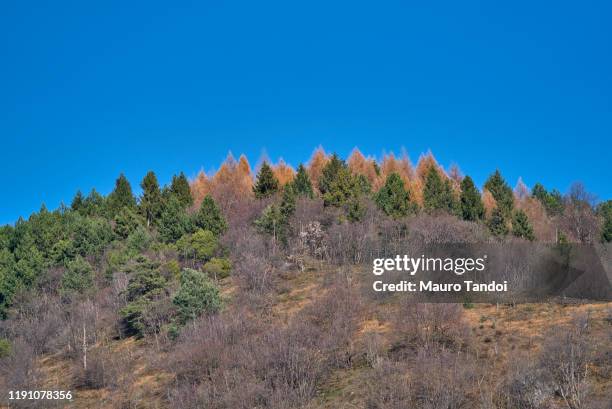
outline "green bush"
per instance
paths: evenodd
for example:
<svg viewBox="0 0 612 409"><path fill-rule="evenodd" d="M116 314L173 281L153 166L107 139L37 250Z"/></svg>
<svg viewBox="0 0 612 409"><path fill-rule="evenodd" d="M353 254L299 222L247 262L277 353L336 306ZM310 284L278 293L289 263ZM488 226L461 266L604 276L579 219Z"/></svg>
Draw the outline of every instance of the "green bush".
<svg viewBox="0 0 612 409"><path fill-rule="evenodd" d="M203 270L209 275L217 279L222 279L228 277L230 274L232 266L230 260L226 258L220 258L214 257L203 266Z"/></svg>
<svg viewBox="0 0 612 409"><path fill-rule="evenodd" d="M197 261L205 262L211 258L217 248L218 243L216 237L211 231L200 229L194 233L183 236L177 243L177 247L182 257L186 259L190 259Z"/></svg>
<svg viewBox="0 0 612 409"><path fill-rule="evenodd" d="M11 342L4 338L0 338L0 358L3 358L9 356L11 352Z"/></svg>
<svg viewBox="0 0 612 409"><path fill-rule="evenodd" d="M192 269L186 268L181 271L180 287L173 300L174 304L178 307L180 320L183 323L191 319L195 319L204 313L212 313L218 311L221 306L221 300L218 288L214 284L204 273Z"/></svg>

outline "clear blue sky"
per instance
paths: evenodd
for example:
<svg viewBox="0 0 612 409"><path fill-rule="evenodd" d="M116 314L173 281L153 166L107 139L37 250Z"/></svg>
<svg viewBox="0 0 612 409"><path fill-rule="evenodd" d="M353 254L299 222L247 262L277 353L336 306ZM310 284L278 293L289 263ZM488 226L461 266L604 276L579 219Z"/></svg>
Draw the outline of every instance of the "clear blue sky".
<svg viewBox="0 0 612 409"><path fill-rule="evenodd" d="M76 189L109 192L118 173L124 171L135 187L148 169L154 169L163 183L182 169L188 176L217 167L229 151L247 154L253 164L264 150L274 160L282 155L291 165L308 159L316 145L346 156L354 146L372 155L405 147L414 162L422 151L431 150L445 167L454 161L480 185L497 166L513 186L520 175L530 187L536 180L564 191L576 179L602 199L612 198L610 163L612 140L612 15L611 2L517 1L502 5L483 2L235 1L164 2L108 1L8 1L3 2L0 20L0 223L9 223L38 209L43 201L53 209L63 200L69 203Z"/></svg>

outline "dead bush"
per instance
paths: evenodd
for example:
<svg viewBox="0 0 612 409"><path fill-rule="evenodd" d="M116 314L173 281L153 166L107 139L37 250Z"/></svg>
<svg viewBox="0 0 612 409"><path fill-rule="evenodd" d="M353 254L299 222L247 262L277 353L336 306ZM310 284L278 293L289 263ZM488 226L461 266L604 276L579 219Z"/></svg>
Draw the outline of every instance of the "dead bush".
<svg viewBox="0 0 612 409"><path fill-rule="evenodd" d="M541 366L545 369L550 377L550 381L555 391L563 400L569 409L578 409L588 407L588 398L590 393L589 368L592 358L592 349L589 340L589 321L584 317L579 317L574 320L569 328L555 327L551 333L546 338L540 361Z"/></svg>
<svg viewBox="0 0 612 409"><path fill-rule="evenodd" d="M446 349L457 350L466 347L469 343L470 329L463 317L463 309L460 304L446 303L416 303L406 298L402 300L399 313L393 318L401 330L409 344L415 346L428 347L436 345Z"/></svg>

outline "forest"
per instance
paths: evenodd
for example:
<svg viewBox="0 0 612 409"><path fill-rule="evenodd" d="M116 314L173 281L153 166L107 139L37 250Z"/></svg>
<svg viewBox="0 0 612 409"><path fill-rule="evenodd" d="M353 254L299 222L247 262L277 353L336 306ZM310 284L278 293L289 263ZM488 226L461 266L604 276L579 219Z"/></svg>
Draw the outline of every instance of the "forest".
<svg viewBox="0 0 612 409"><path fill-rule="evenodd" d="M528 188L520 179L513 188L495 168L481 188L455 165L445 170L428 151L414 165L406 155L387 154L377 160L355 149L346 160L319 147L306 162L294 169L285 162L264 160L252 168L247 158L229 155L216 172L189 178L182 171L163 187L151 170L139 182L142 193L136 196L129 180L121 173L109 195L77 191L70 203L53 210L45 208L0 229L0 404L13 408L65 407L84 408L286 408L449 409L608 408L612 398L612 303L589 300L556 300L535 304L413 303L401 294L381 295L370 290L355 266L389 247L462 243L579 243L594 246L608 275L612 266L612 200L598 200L579 182L563 193L537 183ZM71 390L73 400L9 400L9 390Z"/></svg>

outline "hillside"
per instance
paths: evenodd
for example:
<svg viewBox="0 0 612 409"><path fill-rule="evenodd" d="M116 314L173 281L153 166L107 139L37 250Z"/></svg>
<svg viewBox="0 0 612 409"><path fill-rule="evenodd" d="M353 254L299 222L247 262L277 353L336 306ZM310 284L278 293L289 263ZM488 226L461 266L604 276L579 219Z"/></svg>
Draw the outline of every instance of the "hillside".
<svg viewBox="0 0 612 409"><path fill-rule="evenodd" d="M293 169L284 163L262 163L254 176L246 158L229 158L216 173L188 180L182 172L162 187L152 171L141 180L142 195L135 198L130 182L121 174L109 196L77 193L69 207L41 211L0 230L0 388L2 403L11 407L134 408L492 408L606 408L611 399L612 304L610 300L543 298L541 303L423 303L403 294L375 293L363 268L378 254L395 255L406 249L466 243L487 243L501 246L547 244L568 250L579 244L595 249L598 261L610 275L612 201L597 203L579 183L564 195L538 184L529 189L521 182L512 190L499 171L494 171L481 190L456 168L444 170L430 153L422 156L414 168L408 158L389 155L378 162L356 151L346 160L317 149L307 165ZM10 391L71 390L73 401L10 399Z"/></svg>

